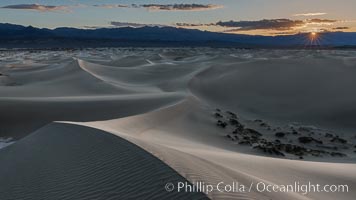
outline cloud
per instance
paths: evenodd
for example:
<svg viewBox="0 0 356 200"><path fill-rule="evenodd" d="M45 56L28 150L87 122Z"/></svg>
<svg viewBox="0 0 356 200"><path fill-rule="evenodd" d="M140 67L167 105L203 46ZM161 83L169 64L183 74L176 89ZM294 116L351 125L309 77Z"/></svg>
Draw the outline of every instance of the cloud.
<svg viewBox="0 0 356 200"><path fill-rule="evenodd" d="M98 5L92 5L95 7L106 8L110 9L115 8L126 8L130 7L128 5L116 4L102 4Z"/></svg>
<svg viewBox="0 0 356 200"><path fill-rule="evenodd" d="M215 26L215 23L208 24L196 23L175 23L176 26L183 27L191 27L206 26Z"/></svg>
<svg viewBox="0 0 356 200"><path fill-rule="evenodd" d="M110 26L111 25L118 27L128 27L139 28L147 26L153 27L156 26L160 27L164 27L167 25L153 24L145 24L137 23L123 22L119 22L114 21L110 22Z"/></svg>
<svg viewBox="0 0 356 200"><path fill-rule="evenodd" d="M328 13L320 12L317 12L313 13L305 13L295 14L292 16L318 16L325 15Z"/></svg>
<svg viewBox="0 0 356 200"><path fill-rule="evenodd" d="M144 8L150 11L198 11L211 10L216 9L224 7L220 5L206 4L133 4L129 5L117 4L96 4L98 5L93 5L93 7L97 7L110 9L115 8Z"/></svg>
<svg viewBox="0 0 356 200"><path fill-rule="evenodd" d="M234 31L238 30L242 31L253 30L266 29L283 31L284 30L288 30L292 28L292 27L301 26L305 24L305 21L301 20L281 19L262 19L264 20L250 21L232 21L234 20L226 21L221 21L214 23L205 24L183 23L176 23L176 26L188 27L201 26L216 26L228 28L233 28Z"/></svg>
<svg viewBox="0 0 356 200"><path fill-rule="evenodd" d="M346 30L351 28L349 27L337 27L333 28L333 30Z"/></svg>
<svg viewBox="0 0 356 200"><path fill-rule="evenodd" d="M224 7L220 5L206 4L145 4L139 5L133 4L132 7L138 7L147 8L148 10L155 11L200 11L218 9Z"/></svg>
<svg viewBox="0 0 356 200"><path fill-rule="evenodd" d="M333 23L337 22L337 20L323 19L308 19L305 21L312 23Z"/></svg>
<svg viewBox="0 0 356 200"><path fill-rule="evenodd" d="M317 25L319 26L324 25L328 26L332 25L336 22L338 22L337 20L323 19L307 19L306 21L305 19L305 24L308 25L312 24L313 25Z"/></svg>
<svg viewBox="0 0 356 200"><path fill-rule="evenodd" d="M28 10L33 10L43 12L59 11L63 11L68 12L70 11L70 6L55 6L49 5L31 4L17 4L15 5L10 5L1 7L1 8L6 9L11 9Z"/></svg>
<svg viewBox="0 0 356 200"><path fill-rule="evenodd" d="M323 19L318 19L313 19L300 20L284 19L266 19L254 21L221 21L214 23L207 24L203 24L197 23L198 24L190 23L177 23L174 25L181 27L185 27L208 26L212 26L228 28L229 29L224 31L228 32L247 31L258 30L263 30L286 31L290 31L299 28L305 27L309 25L316 25L320 26L325 25L327 26L332 25L336 22L338 22L337 20Z"/></svg>
<svg viewBox="0 0 356 200"><path fill-rule="evenodd" d="M221 21L216 23L217 26L228 27L236 27L235 31L239 31L258 30L262 29L275 30L282 31L291 29L294 27L302 26L306 23L305 22L301 20L280 19L262 19L264 20L254 21L227 21L223 22Z"/></svg>

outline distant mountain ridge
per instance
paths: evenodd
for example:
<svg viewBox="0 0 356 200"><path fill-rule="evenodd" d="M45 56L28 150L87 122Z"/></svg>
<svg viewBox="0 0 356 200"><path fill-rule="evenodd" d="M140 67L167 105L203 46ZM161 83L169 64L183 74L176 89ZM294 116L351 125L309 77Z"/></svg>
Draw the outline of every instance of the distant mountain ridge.
<svg viewBox="0 0 356 200"><path fill-rule="evenodd" d="M4 23L0 23L0 48L10 48L12 47L23 48L67 47L93 47L116 46L204 46L220 46L243 47L282 47L305 46L315 46L316 44L310 45L307 33L293 35L281 36L259 36L236 34L221 33L179 28L171 27L157 27L147 26L139 28L126 27L116 28L83 29L62 27L54 29L38 28L30 26L24 26ZM320 33L320 39L317 45L324 46L356 46L356 33L352 32L329 32L325 33Z"/></svg>

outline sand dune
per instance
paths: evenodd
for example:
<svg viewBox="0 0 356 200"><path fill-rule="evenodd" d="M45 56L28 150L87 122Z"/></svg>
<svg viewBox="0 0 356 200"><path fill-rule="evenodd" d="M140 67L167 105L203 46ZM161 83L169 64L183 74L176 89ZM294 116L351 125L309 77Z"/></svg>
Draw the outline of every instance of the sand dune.
<svg viewBox="0 0 356 200"><path fill-rule="evenodd" d="M354 77L356 70L355 65L351 66L345 65L344 60L339 58L325 58L301 59L297 58L260 60L246 63L239 63L231 65L215 66L211 68L193 80L191 86L196 94L214 104L233 110L239 110L254 117L262 117L280 121L297 121L322 126L329 128L342 129L351 132L355 132L354 122L356 119L354 103L356 99L353 90L350 86L356 84L356 80Z"/></svg>
<svg viewBox="0 0 356 200"><path fill-rule="evenodd" d="M138 145L159 158L165 162L182 175L192 182L202 181L215 185L222 181L226 183L231 183L236 180L245 185L262 181L275 184L292 184L293 181L297 181L302 184L310 181L321 184L342 184L355 185L356 176L354 176L356 168L355 164L345 164L309 162L271 158L267 158L263 156L251 155L247 155L239 152L236 146L232 144L227 144L224 136L219 134L219 129L213 126L215 125L208 126L210 118L205 117L209 115L209 111L200 107L199 102L189 99L171 107L146 114L115 120L81 123L83 125L98 128L117 135L126 139ZM293 193L282 193L265 195L258 192L240 193L223 193L216 191L208 196L214 199L238 199L242 198L263 199L332 199L339 198L341 194L310 194L307 196L300 195ZM352 195L348 197L352 191L341 199L353 199Z"/></svg>
<svg viewBox="0 0 356 200"><path fill-rule="evenodd" d="M318 52L215 49L89 49L84 51L31 53L23 52L7 56L0 66L0 73L4 73L15 85L0 85L0 120L1 136L19 138L17 142L0 150L1 191L8 191L4 199L114 199L118 197L138 199L197 199L206 197L200 193L164 192L164 185L168 182L176 184L180 181L216 185L220 182L231 184L236 181L245 186L253 185L252 190L243 192L223 192L215 190L205 194L212 199L354 199L356 183L356 155L353 148L356 143L353 106L354 98L352 87L355 83L355 66L353 52L341 51L322 51ZM217 126L214 114L216 108L236 112L241 123L248 127L261 132L266 139L275 139L274 130L267 130L253 121L262 119L283 132L294 122L312 126L317 138L324 141L321 134L331 133L348 140L343 144L335 144L344 157L326 155L319 157L307 155L301 160L295 155L288 153L284 157L267 154L227 138L229 128L223 129ZM349 185L349 192L313 192L306 194L299 192L260 192L255 187L258 182L268 184L287 185L296 182L301 183ZM137 191L128 187L139 181L141 190ZM287 135L281 142L292 141L296 136ZM27 62L21 62L20 56L26 56Z"/></svg>
<svg viewBox="0 0 356 200"><path fill-rule="evenodd" d="M73 125L52 123L42 128L0 152L0 170L1 178L0 185L1 199L185 199L189 198L200 199L206 198L202 193L190 193L166 192L164 186L169 181L184 181L186 180L158 159L134 145L124 140L107 133L94 129Z"/></svg>

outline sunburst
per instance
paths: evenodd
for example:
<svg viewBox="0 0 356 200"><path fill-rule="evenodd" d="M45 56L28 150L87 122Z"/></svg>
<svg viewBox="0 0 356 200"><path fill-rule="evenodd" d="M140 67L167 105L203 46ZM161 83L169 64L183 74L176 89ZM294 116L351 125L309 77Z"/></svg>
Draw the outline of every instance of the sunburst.
<svg viewBox="0 0 356 200"><path fill-rule="evenodd" d="M320 33L319 33L315 31L311 32L310 31L308 38L308 45L311 46L319 46L321 44L320 41Z"/></svg>

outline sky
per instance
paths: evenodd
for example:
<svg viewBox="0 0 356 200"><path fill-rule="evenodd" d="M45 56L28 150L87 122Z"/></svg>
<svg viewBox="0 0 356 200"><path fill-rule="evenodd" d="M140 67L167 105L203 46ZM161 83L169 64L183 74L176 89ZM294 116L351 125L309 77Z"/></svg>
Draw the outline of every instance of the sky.
<svg viewBox="0 0 356 200"><path fill-rule="evenodd" d="M152 26L169 26L239 34L278 35L286 35L304 32L328 32L333 31L356 32L356 0L158 0L154 1L148 0L131 1L127 0L56 0L0 0L0 23L9 23L46 28L66 27L87 28L114 27L122 27L129 26L133 27Z"/></svg>

